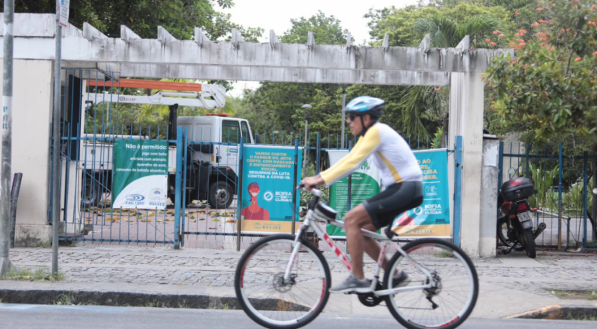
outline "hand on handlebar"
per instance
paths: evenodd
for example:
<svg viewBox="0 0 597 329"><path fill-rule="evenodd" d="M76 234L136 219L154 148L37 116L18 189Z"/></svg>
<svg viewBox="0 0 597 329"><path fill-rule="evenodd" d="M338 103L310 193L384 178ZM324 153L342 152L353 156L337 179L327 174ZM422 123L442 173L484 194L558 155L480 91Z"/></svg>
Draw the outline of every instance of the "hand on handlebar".
<svg viewBox="0 0 597 329"><path fill-rule="evenodd" d="M299 189L303 187L309 191L315 187L325 182L323 180L320 176L313 176L311 177L307 177L301 182L297 188L299 188Z"/></svg>

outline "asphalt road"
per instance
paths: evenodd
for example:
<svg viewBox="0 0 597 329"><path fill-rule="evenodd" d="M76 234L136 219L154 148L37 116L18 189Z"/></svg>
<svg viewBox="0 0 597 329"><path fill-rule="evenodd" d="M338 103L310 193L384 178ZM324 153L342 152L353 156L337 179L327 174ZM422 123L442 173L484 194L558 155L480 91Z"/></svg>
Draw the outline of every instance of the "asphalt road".
<svg viewBox="0 0 597 329"><path fill-rule="evenodd" d="M82 327L88 329L131 329L135 328L152 329L174 328L178 329L193 328L261 328L253 322L241 311L222 310L173 309L120 307L88 306L56 306L13 304L0 304L0 326L4 329L57 329ZM489 329L516 328L529 329L533 328L542 329L558 329L562 328L573 329L593 329L597 326L597 322L593 321L530 320L526 319L485 319L473 318L466 321L460 328L478 328ZM374 328L402 328L390 315L383 317L378 316L322 314L306 328L336 328L351 329Z"/></svg>

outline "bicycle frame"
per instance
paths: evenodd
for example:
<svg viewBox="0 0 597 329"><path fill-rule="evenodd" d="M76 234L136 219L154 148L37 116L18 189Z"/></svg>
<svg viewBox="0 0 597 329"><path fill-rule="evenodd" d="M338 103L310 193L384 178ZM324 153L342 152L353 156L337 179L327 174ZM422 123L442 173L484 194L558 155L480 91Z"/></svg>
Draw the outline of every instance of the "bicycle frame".
<svg viewBox="0 0 597 329"><path fill-rule="evenodd" d="M377 262L378 267L373 278L371 288L373 295L380 296L392 295L399 292L434 288L434 282L430 273L427 269L416 262L396 243L397 251L407 258L412 261L415 266L424 273L429 284L382 290L375 290L379 277L386 251L393 241L389 238L383 235L363 229L361 229L364 236L380 242L381 246L381 250ZM292 267L302 245L301 241L303 234L310 226L317 235L340 260L344 265L348 271L352 271L352 265L348 259L336 245L326 232L313 217L313 209L309 208L307 212L305 220L295 238L292 252L285 272L284 279L286 281L290 279L290 274ZM315 196L313 206L319 202L322 192L313 188L312 192ZM341 228L345 227L344 222L335 220L328 223Z"/></svg>

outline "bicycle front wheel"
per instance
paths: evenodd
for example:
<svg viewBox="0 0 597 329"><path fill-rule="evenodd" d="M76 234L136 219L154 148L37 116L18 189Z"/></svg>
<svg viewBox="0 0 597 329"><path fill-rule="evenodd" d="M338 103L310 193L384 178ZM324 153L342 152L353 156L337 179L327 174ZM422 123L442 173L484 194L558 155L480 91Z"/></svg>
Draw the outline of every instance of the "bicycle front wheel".
<svg viewBox="0 0 597 329"><path fill-rule="evenodd" d="M235 287L237 298L242 308L249 317L260 325L270 328L298 328L307 324L316 318L326 305L329 295L329 289L331 284L329 268L321 252L307 241L301 241L302 245L294 260L289 280L284 280L284 275L293 249L294 239L293 235L273 235L260 240L247 249L240 260L236 270L235 279Z"/></svg>
<svg viewBox="0 0 597 329"><path fill-rule="evenodd" d="M451 243L442 240L430 238L416 240L407 244L402 249L408 254L408 258L398 252L393 256L388 265L389 270L384 274L384 284L387 289L421 286L431 284L432 288L410 290L386 296L386 303L391 313L403 326L412 329L440 327L449 329L457 327L464 322L471 313L476 303L479 289L478 277L474 265L470 259L462 250ZM405 271L409 276L410 281L394 287L391 278L399 270ZM430 277L426 276L425 271L429 273Z"/></svg>

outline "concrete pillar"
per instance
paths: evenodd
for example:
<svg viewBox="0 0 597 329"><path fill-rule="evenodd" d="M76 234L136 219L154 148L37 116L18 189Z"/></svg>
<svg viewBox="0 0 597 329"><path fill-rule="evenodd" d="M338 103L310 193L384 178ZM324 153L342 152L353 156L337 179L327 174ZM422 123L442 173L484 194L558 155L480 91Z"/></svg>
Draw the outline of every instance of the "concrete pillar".
<svg viewBox="0 0 597 329"><path fill-rule="evenodd" d="M15 60L14 67L13 129L12 148L12 173L23 172L23 178L17 208L17 215L15 233L16 246L36 246L40 244L49 242L51 237L51 227L47 223L49 204L49 179L50 137L52 105L52 91L53 61L45 60Z"/></svg>
<svg viewBox="0 0 597 329"><path fill-rule="evenodd" d="M482 180L481 197L480 236L479 257L496 257L496 238L497 216L498 183L499 171L499 139L486 136L483 140L483 155Z"/></svg>
<svg viewBox="0 0 597 329"><path fill-rule="evenodd" d="M481 185L482 157L483 153L483 125L484 103L484 83L481 78L481 72L472 71L470 63L471 59L468 51L470 47L469 37L467 35L456 48L461 50L464 63L468 71L464 73L451 73L451 79L450 100L449 145L454 145L456 135L463 135L463 167L462 186L461 247L471 257L480 257Z"/></svg>

